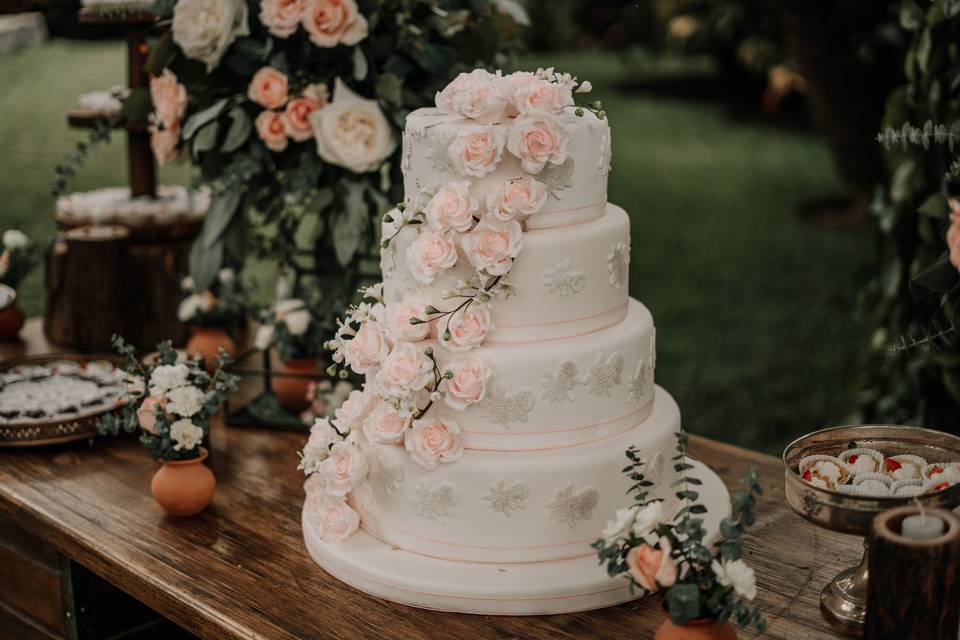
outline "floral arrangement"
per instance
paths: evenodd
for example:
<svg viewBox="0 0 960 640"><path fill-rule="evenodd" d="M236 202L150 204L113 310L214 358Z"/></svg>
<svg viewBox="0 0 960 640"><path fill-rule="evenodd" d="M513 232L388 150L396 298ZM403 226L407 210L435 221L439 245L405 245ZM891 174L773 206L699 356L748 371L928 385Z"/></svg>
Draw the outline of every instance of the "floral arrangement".
<svg viewBox="0 0 960 640"><path fill-rule="evenodd" d="M200 447L209 434L211 420L232 392L236 391L239 378L223 371L229 360L225 355L220 358L219 366L210 374L197 360L188 358L185 353L174 350L168 341L157 344L158 353L154 364L146 364L138 359L134 348L119 337L114 337L114 347L126 360L126 371L140 380L140 384L132 393L132 401L124 405L119 411L105 415L98 424L98 433L116 435L122 432L131 433L141 429L141 441L153 458L163 460L186 460L200 456Z"/></svg>
<svg viewBox="0 0 960 640"><path fill-rule="evenodd" d="M301 299L289 298L277 302L272 308L261 311L260 316L261 325L255 337L255 346L263 351L273 345L283 361L300 358L317 357L322 352L325 341L325 327L318 321L312 305Z"/></svg>
<svg viewBox="0 0 960 640"><path fill-rule="evenodd" d="M754 572L742 559L742 538L745 528L753 523L753 508L760 491L755 467L751 468L742 482L744 488L732 497L733 515L721 521L718 541L712 547L703 542L706 535L702 518L696 517L707 512L695 488L702 482L686 473L693 468L686 455L687 434L680 431L678 438L677 455L672 458L678 477L674 484L680 507L671 517L664 499L650 496L649 489L655 484L644 476L645 460L638 449L632 447L625 452L629 462L623 471L632 482L633 504L618 511L602 532L602 537L592 544L610 576L624 575L630 580L631 588L639 588L645 593L664 591L663 597L668 614L675 624L682 625L697 618L709 618L724 622L731 619L744 626L754 625L761 632L767 625L761 610L747 605L756 595Z"/></svg>
<svg viewBox="0 0 960 640"><path fill-rule="evenodd" d="M0 255L0 282L15 289L24 278L39 264L41 257L40 251L25 233L16 229L11 229L4 232L2 236L3 251Z"/></svg>
<svg viewBox="0 0 960 640"><path fill-rule="evenodd" d="M249 290L233 268L226 267L220 270L212 287L202 291L197 291L194 279L188 275L180 282L184 296L178 306L178 319L193 326L206 327L221 327L234 328L245 321Z"/></svg>

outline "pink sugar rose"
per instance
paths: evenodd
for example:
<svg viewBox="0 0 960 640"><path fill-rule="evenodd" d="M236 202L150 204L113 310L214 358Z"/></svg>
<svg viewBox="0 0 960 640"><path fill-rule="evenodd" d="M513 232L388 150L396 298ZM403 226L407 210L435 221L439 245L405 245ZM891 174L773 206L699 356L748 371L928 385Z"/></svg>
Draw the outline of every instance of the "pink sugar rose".
<svg viewBox="0 0 960 640"><path fill-rule="evenodd" d="M284 106L288 99L288 80L286 75L280 71L271 67L263 67L254 74L248 87L248 98L266 109L278 109Z"/></svg>
<svg viewBox="0 0 960 640"><path fill-rule="evenodd" d="M960 270L960 220L955 220L950 226L946 235L946 240L949 251L949 258L951 263Z"/></svg>
<svg viewBox="0 0 960 640"><path fill-rule="evenodd" d="M165 399L155 396L148 396L142 402L136 413L140 427L146 431L154 435L160 435L156 429L157 415L157 410L165 405Z"/></svg>
<svg viewBox="0 0 960 640"><path fill-rule="evenodd" d="M514 91L513 98L513 103L520 114L527 114L540 111L552 113L562 112L565 107L573 104L572 95L572 90L570 85L540 79L536 79L530 82L526 82Z"/></svg>
<svg viewBox="0 0 960 640"><path fill-rule="evenodd" d="M515 156L520 159L522 168L530 174L537 174L542 171L546 163L561 164L567 159L568 153L569 135L563 125L556 116L543 112L535 112L519 116L514 122L507 137L507 149Z"/></svg>
<svg viewBox="0 0 960 640"><path fill-rule="evenodd" d="M416 342L427 338L431 329L431 324L427 322L428 316L424 313L428 303L424 298L410 298L389 307L387 327L390 337L396 342L406 341L411 342ZM411 324L410 318L416 318L424 321L417 324Z"/></svg>
<svg viewBox="0 0 960 640"><path fill-rule="evenodd" d="M448 156L456 170L458 174L479 177L484 177L493 171L501 160L505 142L504 133L499 129L489 126L481 126L477 125L463 128L448 148Z"/></svg>
<svg viewBox="0 0 960 640"><path fill-rule="evenodd" d="M389 352L389 345L380 322L368 321L363 323L351 340L347 342L343 348L344 357L347 363L353 371L359 374L367 374L378 368Z"/></svg>
<svg viewBox="0 0 960 640"><path fill-rule="evenodd" d="M405 398L425 388L433 379L433 371L434 363L425 353L423 349L410 342L400 342L386 359L377 374L376 380L381 394L388 397L399 398Z"/></svg>
<svg viewBox="0 0 960 640"><path fill-rule="evenodd" d="M324 484L324 488L327 495L338 498L343 498L366 477L368 470L367 460L357 445L342 440L332 446L329 457L321 463L318 473Z"/></svg>
<svg viewBox="0 0 960 640"><path fill-rule="evenodd" d="M159 129L154 126L150 126L150 141L151 149L155 158L160 165L166 165L176 160L179 154L178 146L179 142L179 126L172 129Z"/></svg>
<svg viewBox="0 0 960 640"><path fill-rule="evenodd" d="M305 493L308 497L324 493L324 486L322 477L315 473L307 477L303 485Z"/></svg>
<svg viewBox="0 0 960 640"><path fill-rule="evenodd" d="M150 81L150 96L156 115L156 120L161 124L163 129L174 131L178 131L186 109L188 97L185 86L179 83L175 74L168 69L164 69L163 73L159 76L151 76Z"/></svg>
<svg viewBox="0 0 960 640"><path fill-rule="evenodd" d="M492 216L501 221L508 221L518 216L527 217L540 211L546 202L547 194L546 186L531 176L526 175L505 182L487 196L487 212Z"/></svg>
<svg viewBox="0 0 960 640"><path fill-rule="evenodd" d="M425 209L426 220L431 228L439 232L445 232L452 229L463 232L467 231L473 226L474 216L480 207L469 191L470 181L457 181L444 184L431 199Z"/></svg>
<svg viewBox="0 0 960 640"><path fill-rule="evenodd" d="M451 268L456 264L458 257L457 249L451 232L439 232L432 229L423 229L416 240L407 248L406 255L408 268L415 279L422 284L431 284L439 274Z"/></svg>
<svg viewBox="0 0 960 640"><path fill-rule="evenodd" d="M309 115L321 107L317 102L303 97L291 99L287 104L283 116L283 120L286 134L293 140L297 142L302 142L313 138L313 131L309 119Z"/></svg>
<svg viewBox="0 0 960 640"><path fill-rule="evenodd" d="M503 119L508 103L509 86L501 76L493 74L483 69L476 69L469 73L461 73L441 91L436 94L436 106L444 112L458 114L466 118L476 120L483 124L495 124Z"/></svg>
<svg viewBox="0 0 960 640"><path fill-rule="evenodd" d="M471 305L469 307L454 314L440 338L440 343L449 350L455 352L467 351L482 344L493 327L490 317L489 309L485 306Z"/></svg>
<svg viewBox="0 0 960 640"><path fill-rule="evenodd" d="M308 526L313 527L324 541L332 543L341 543L357 530L360 522L360 516L343 500L334 499L320 494L308 496L305 507L305 517Z"/></svg>
<svg viewBox="0 0 960 640"><path fill-rule="evenodd" d="M306 0L306 7L302 17L302 22L311 42L317 47L331 48L341 44L353 46L368 36L368 22L360 12L354 0Z"/></svg>
<svg viewBox="0 0 960 640"><path fill-rule="evenodd" d="M339 432L344 433L361 426L363 422L379 403L379 397L365 384L363 390L352 390L347 398L335 412L335 422Z"/></svg>
<svg viewBox="0 0 960 640"><path fill-rule="evenodd" d="M261 22L273 36L280 38L286 38L293 34L299 26L306 4L305 0L261 0L260 5L261 9L259 16Z"/></svg>
<svg viewBox="0 0 960 640"><path fill-rule="evenodd" d="M414 462L427 469L435 469L439 464L455 462L463 456L461 429L454 421L428 417L423 419L413 421L412 425L404 440L405 447L411 455Z"/></svg>
<svg viewBox="0 0 960 640"><path fill-rule="evenodd" d="M625 558L630 574L638 585L650 592L654 592L661 588L667 588L673 586L677 577L677 567L675 562L671 557L671 546L669 540L663 536L659 540L659 550L644 543L630 550Z"/></svg>
<svg viewBox="0 0 960 640"><path fill-rule="evenodd" d="M503 275L509 272L513 260L520 252L522 245L522 228L516 220L502 221L486 215L460 242L466 256L475 269L484 271L491 275Z"/></svg>
<svg viewBox="0 0 960 640"><path fill-rule="evenodd" d="M255 126L259 136L267 148L276 152L282 152L288 147L288 140L282 114L275 111L262 111L255 120Z"/></svg>
<svg viewBox="0 0 960 640"><path fill-rule="evenodd" d="M488 382L492 374L491 370L482 359L475 357L466 357L456 360L446 367L446 371L451 373L452 377L443 379L441 388L445 393L444 400L447 405L456 411L463 411L470 406L481 402L485 397Z"/></svg>
<svg viewBox="0 0 960 640"><path fill-rule="evenodd" d="M363 427L363 431L368 440L373 444L394 445L400 444L404 437L405 432L410 422L410 418L402 414L387 403L381 403L365 421Z"/></svg>

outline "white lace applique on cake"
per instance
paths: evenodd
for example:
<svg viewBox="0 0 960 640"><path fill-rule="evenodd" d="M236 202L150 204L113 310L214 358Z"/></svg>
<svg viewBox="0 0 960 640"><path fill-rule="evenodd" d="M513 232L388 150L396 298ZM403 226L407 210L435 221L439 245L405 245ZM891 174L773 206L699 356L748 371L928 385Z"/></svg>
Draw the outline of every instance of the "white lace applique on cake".
<svg viewBox="0 0 960 640"><path fill-rule="evenodd" d="M651 372L655 372L657 355L656 348L656 327L654 327L651 335L649 359Z"/></svg>
<svg viewBox="0 0 960 640"><path fill-rule="evenodd" d="M570 300L584 289L586 282L586 277L583 272L571 270L572 266L571 259L567 258L551 269L546 270L544 274L544 283L546 288L560 300Z"/></svg>
<svg viewBox="0 0 960 640"><path fill-rule="evenodd" d="M529 495L529 489L525 481L519 480L509 483L501 478L491 485L481 498L488 503L488 508L495 512L503 514L509 518L512 512L526 508L525 503Z"/></svg>
<svg viewBox="0 0 960 640"><path fill-rule="evenodd" d="M545 184L549 195L558 200L561 198L562 192L571 187L573 183L573 177L575 164L572 157L568 157L561 165L547 164L541 172L536 177L537 180Z"/></svg>
<svg viewBox="0 0 960 640"><path fill-rule="evenodd" d="M550 517L554 522L568 525L571 529L580 521L590 520L598 501L599 495L597 491L591 487L585 487L574 494L572 483L568 483L563 489L558 490L554 498L544 506L550 511Z"/></svg>
<svg viewBox="0 0 960 640"><path fill-rule="evenodd" d="M395 258L396 250L396 243L391 242L387 247L381 249L380 258L380 267L384 279L388 279L392 277L396 264Z"/></svg>
<svg viewBox="0 0 960 640"><path fill-rule="evenodd" d="M406 132L402 133L402 147L401 168L401 172L405 177L411 168L412 143L411 135Z"/></svg>
<svg viewBox="0 0 960 640"><path fill-rule="evenodd" d="M535 404L535 395L530 389L519 389L508 393L501 384L488 391L487 397L479 405L483 416L506 428L514 422L526 423L530 412Z"/></svg>
<svg viewBox="0 0 960 640"><path fill-rule="evenodd" d="M541 379L541 399L554 403L573 400L569 393L578 385L578 370L574 361L566 360L561 362L556 371L544 370Z"/></svg>
<svg viewBox="0 0 960 640"><path fill-rule="evenodd" d="M433 169L439 172L453 175L457 175L456 169L448 154L448 149L455 139L455 136L451 135L440 138L436 135L431 135L429 132L426 136L427 144L425 155L429 161Z"/></svg>
<svg viewBox="0 0 960 640"><path fill-rule="evenodd" d="M632 404L639 403L643 405L647 404L652 397L653 384L651 372L648 360L641 360L638 364L637 369L631 377L628 398L628 403Z"/></svg>
<svg viewBox="0 0 960 640"><path fill-rule="evenodd" d="M587 374L583 377L581 384L588 387L589 394L600 397L611 397L613 388L619 386L622 382L622 376L625 363L623 355L619 352L615 352L606 357L600 353Z"/></svg>
<svg viewBox="0 0 960 640"><path fill-rule="evenodd" d="M453 517L457 501L455 489L449 482L444 481L433 487L426 478L422 478L415 488L411 504L415 515L433 521L442 522L443 518Z"/></svg>
<svg viewBox="0 0 960 640"><path fill-rule="evenodd" d="M665 464L665 460L662 453L658 452L654 457L652 461L649 465L645 473L646 479L650 480L651 482L658 483L662 477Z"/></svg>
<svg viewBox="0 0 960 640"><path fill-rule="evenodd" d="M601 149L598 164L598 170L602 176L607 176L612 168L612 164L611 160L612 156L611 138L609 129L606 129L601 138Z"/></svg>
<svg viewBox="0 0 960 640"><path fill-rule="evenodd" d="M372 480L378 485L383 488L388 495L393 495L399 492L404 476L404 472L403 467L399 464L391 464L381 455L377 464L372 474Z"/></svg>
<svg viewBox="0 0 960 640"><path fill-rule="evenodd" d="M610 285L615 288L620 289L627 283L630 258L630 250L629 243L618 242L612 246L607 261Z"/></svg>

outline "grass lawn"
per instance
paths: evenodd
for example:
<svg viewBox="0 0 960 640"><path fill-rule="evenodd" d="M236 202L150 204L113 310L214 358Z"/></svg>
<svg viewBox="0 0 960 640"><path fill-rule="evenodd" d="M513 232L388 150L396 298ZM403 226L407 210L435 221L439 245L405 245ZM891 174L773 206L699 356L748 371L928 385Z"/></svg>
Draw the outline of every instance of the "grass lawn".
<svg viewBox="0 0 960 640"><path fill-rule="evenodd" d="M653 310L658 326L658 381L678 398L689 431L775 453L794 436L843 419L853 402L850 386L867 333L854 316L857 286L871 260L870 232L837 232L802 224L797 215L798 201L835 194L840 188L823 144L813 136L728 119L719 104L686 102L619 92L618 87L635 72L610 55L578 54L529 59L524 66L552 65L590 79L606 107L614 133L614 166L610 179L610 200L623 206L632 216L631 292ZM0 138L6 142L0 172L0 227L19 226L36 237L53 232L53 203L47 187L55 162L84 134L66 129L64 112L78 94L122 82L125 51L120 43L59 42L0 58L0 82L8 89L0 95ZM74 188L103 186L124 181L123 144L118 142L95 156ZM42 312L42 277L38 272L26 282L21 293L29 314ZM168 181L186 181L183 167L160 173Z"/></svg>

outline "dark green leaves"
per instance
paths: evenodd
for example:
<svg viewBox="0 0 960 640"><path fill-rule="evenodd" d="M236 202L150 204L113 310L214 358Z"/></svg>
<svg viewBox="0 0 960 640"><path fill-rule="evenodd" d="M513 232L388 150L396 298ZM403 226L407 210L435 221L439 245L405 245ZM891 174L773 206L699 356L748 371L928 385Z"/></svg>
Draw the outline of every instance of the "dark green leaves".
<svg viewBox="0 0 960 640"><path fill-rule="evenodd" d="M230 110L228 114L230 121L230 125L220 150L223 153L230 153L235 151L246 142L250 134L252 127L251 120L242 107L235 105Z"/></svg>
<svg viewBox="0 0 960 640"><path fill-rule="evenodd" d="M701 616L701 595L697 584L676 584L667 590L665 597L667 612L674 624L682 625Z"/></svg>
<svg viewBox="0 0 960 640"><path fill-rule="evenodd" d="M352 180L344 180L341 185L343 190L342 210L338 211L334 222L333 239L335 253L339 263L344 266L350 263L360 246L363 236L369 225L369 211L364 196L368 187L366 183Z"/></svg>

